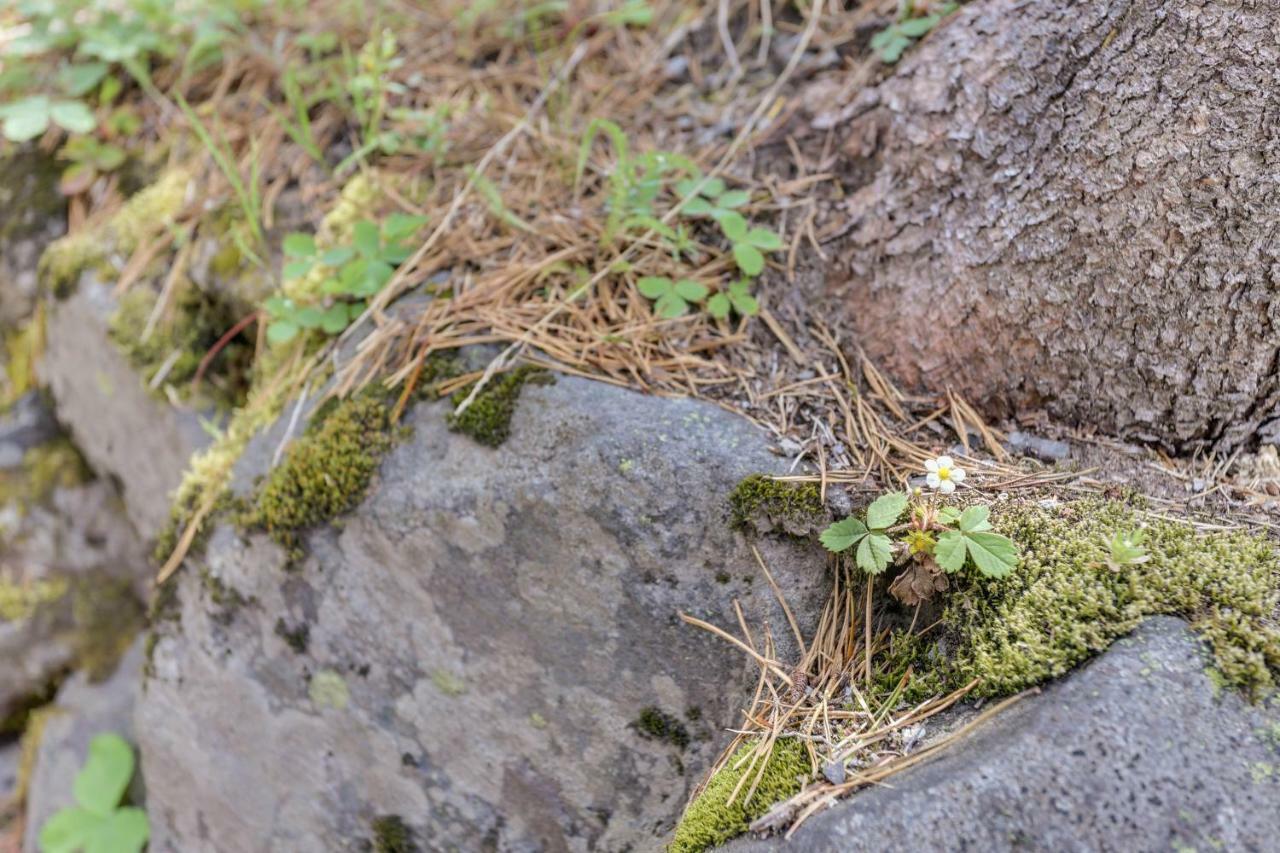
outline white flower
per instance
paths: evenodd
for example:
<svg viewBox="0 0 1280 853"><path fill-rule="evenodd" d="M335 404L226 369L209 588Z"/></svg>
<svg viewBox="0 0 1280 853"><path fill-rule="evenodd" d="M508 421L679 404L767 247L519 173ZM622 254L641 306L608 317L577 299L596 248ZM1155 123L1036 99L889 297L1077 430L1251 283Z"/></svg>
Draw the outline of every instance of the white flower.
<svg viewBox="0 0 1280 853"><path fill-rule="evenodd" d="M927 472L926 482L928 486L944 494L951 494L955 489L957 484L965 480L965 470L955 465L951 457L943 455L933 459L926 460L924 464Z"/></svg>

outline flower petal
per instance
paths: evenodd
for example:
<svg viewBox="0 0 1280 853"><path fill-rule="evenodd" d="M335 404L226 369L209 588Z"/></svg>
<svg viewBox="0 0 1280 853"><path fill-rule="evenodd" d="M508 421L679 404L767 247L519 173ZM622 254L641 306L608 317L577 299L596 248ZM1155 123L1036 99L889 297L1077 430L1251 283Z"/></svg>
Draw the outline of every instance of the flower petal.
<svg viewBox="0 0 1280 853"><path fill-rule="evenodd" d="M945 495L953 493L956 487L954 482L950 480L943 480L938 487L940 493Z"/></svg>
<svg viewBox="0 0 1280 853"><path fill-rule="evenodd" d="M966 476L966 472L962 468L956 467L951 470L950 475L950 479L956 483L963 482Z"/></svg>
<svg viewBox="0 0 1280 853"><path fill-rule="evenodd" d="M929 472L926 478L926 482L929 487L937 489L943 483L938 473L934 472Z"/></svg>
<svg viewBox="0 0 1280 853"><path fill-rule="evenodd" d="M936 462L937 466L940 467L951 468L954 464L952 458L945 455L937 457Z"/></svg>
<svg viewBox="0 0 1280 853"><path fill-rule="evenodd" d="M928 459L923 463L927 472L934 472L938 471L939 463L937 459Z"/></svg>

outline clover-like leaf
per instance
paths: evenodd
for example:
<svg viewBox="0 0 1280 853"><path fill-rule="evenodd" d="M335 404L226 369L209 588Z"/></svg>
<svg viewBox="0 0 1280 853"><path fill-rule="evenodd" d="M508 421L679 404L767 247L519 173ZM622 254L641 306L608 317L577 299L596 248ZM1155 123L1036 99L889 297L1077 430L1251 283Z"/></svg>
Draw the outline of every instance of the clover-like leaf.
<svg viewBox="0 0 1280 853"><path fill-rule="evenodd" d="M862 538L858 545L856 553L856 562L859 568L869 574L878 574L884 571L888 566L892 556L892 543L888 536L879 532L872 531Z"/></svg>
<svg viewBox="0 0 1280 853"><path fill-rule="evenodd" d="M149 841L149 824L145 811L135 807L125 807L117 810L107 818L95 830L84 847L84 853L139 853Z"/></svg>
<svg viewBox="0 0 1280 853"><path fill-rule="evenodd" d="M851 516L839 521L835 522L828 526L819 536L820 543L831 552L837 553L847 550L859 542L868 532L866 525L860 520Z"/></svg>
<svg viewBox="0 0 1280 853"><path fill-rule="evenodd" d="M741 316L755 316L759 311L758 301L750 294L748 281L740 280L731 284L728 291L728 298L734 308Z"/></svg>
<svg viewBox="0 0 1280 853"><path fill-rule="evenodd" d="M380 247L380 237L378 229L373 223L362 219L354 224L352 232L353 244L360 255L366 258L373 258L378 256Z"/></svg>
<svg viewBox="0 0 1280 853"><path fill-rule="evenodd" d="M764 270L764 258L760 251L755 247L745 243L734 243L732 252L739 269L747 276L757 276Z"/></svg>
<svg viewBox="0 0 1280 853"><path fill-rule="evenodd" d="M321 253L318 260L322 264L327 266L338 267L350 261L355 255L355 248L348 246L339 246L330 248Z"/></svg>
<svg viewBox="0 0 1280 853"><path fill-rule="evenodd" d="M687 216L702 216L709 215L716 209L710 202L703 198L699 197L694 197L684 204L680 211Z"/></svg>
<svg viewBox="0 0 1280 853"><path fill-rule="evenodd" d="M132 747L119 735L105 732L94 737L90 743L86 763L73 782L73 794L77 803L88 812L102 816L109 815L119 803L134 772L135 759Z"/></svg>
<svg viewBox="0 0 1280 853"><path fill-rule="evenodd" d="M780 236L774 232L767 229L756 227L749 230L743 238L745 242L762 251L769 252L780 250L785 246Z"/></svg>
<svg viewBox="0 0 1280 853"><path fill-rule="evenodd" d="M749 230L746 219L740 214L735 211L717 210L713 212L716 219L726 237L732 242L737 243L745 238Z"/></svg>
<svg viewBox="0 0 1280 853"><path fill-rule="evenodd" d="M884 529L894 525L908 505L908 495L903 491L887 493L879 497L869 505L866 515L866 525L872 529Z"/></svg>
<svg viewBox="0 0 1280 853"><path fill-rule="evenodd" d="M655 311L662 317L672 319L685 315L688 310L688 303L672 290L657 299L654 306Z"/></svg>
<svg viewBox="0 0 1280 853"><path fill-rule="evenodd" d="M77 807L69 807L60 810L46 821L39 833L39 848L44 853L76 853L85 849L90 841L106 821L103 817Z"/></svg>
<svg viewBox="0 0 1280 853"><path fill-rule="evenodd" d="M650 276L640 278L637 282L637 287L643 296L651 300L655 300L660 298L672 290L672 283L670 279L664 277Z"/></svg>
<svg viewBox="0 0 1280 853"><path fill-rule="evenodd" d="M958 531L950 530L942 533L938 537L934 552L934 557L936 561L945 571L953 573L963 568L967 553L964 535Z"/></svg>
<svg viewBox="0 0 1280 853"><path fill-rule="evenodd" d="M311 235L295 232L287 235L282 242L282 249L285 255L292 258L309 258L315 255L317 251L315 240Z"/></svg>
<svg viewBox="0 0 1280 853"><path fill-rule="evenodd" d="M1019 555L1017 546L1008 537L992 532L975 532L966 535L969 555L978 569L987 577L1002 578L1011 573L1016 567Z"/></svg>
<svg viewBox="0 0 1280 853"><path fill-rule="evenodd" d="M673 284L673 289L676 294L683 299L690 302L697 302L702 300L707 296L708 288L704 285L696 281L689 279L681 279Z"/></svg>
<svg viewBox="0 0 1280 853"><path fill-rule="evenodd" d="M717 319L723 319L728 316L733 306L729 297L726 293L722 291L711 296L706 303L706 308L709 314Z"/></svg>
<svg viewBox="0 0 1280 853"><path fill-rule="evenodd" d="M273 345L277 345L285 343L293 339L299 333L300 329L295 323L285 320L278 320L269 324L267 330L267 338L269 343Z"/></svg>
<svg viewBox="0 0 1280 853"><path fill-rule="evenodd" d="M724 193L716 199L716 207L723 209L732 210L746 205L750 200L750 193L742 190L733 190Z"/></svg>
<svg viewBox="0 0 1280 853"><path fill-rule="evenodd" d="M90 133L96 128L97 122L93 113L82 101L62 100L50 103L49 115L53 122L70 133Z"/></svg>

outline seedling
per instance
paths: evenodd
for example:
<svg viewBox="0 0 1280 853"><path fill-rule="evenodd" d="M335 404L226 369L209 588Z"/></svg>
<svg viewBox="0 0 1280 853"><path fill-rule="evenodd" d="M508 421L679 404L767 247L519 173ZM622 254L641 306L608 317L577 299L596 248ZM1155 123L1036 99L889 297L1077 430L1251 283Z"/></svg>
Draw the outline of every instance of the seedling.
<svg viewBox="0 0 1280 853"><path fill-rule="evenodd" d="M654 301L654 310L663 318L676 318L688 313L690 303L701 302L708 295L708 287L691 279L681 279L676 281L663 277L642 277L636 284L642 295Z"/></svg>
<svg viewBox="0 0 1280 853"><path fill-rule="evenodd" d="M709 314L718 319L725 319L731 312L735 312L741 316L755 316L759 311L759 305L756 299L749 293L749 283L743 278L730 284L728 288L711 296L706 303L706 308Z"/></svg>
<svg viewBox="0 0 1280 853"><path fill-rule="evenodd" d="M907 48L938 25L942 19L958 8L958 4L954 2L940 4L935 11L929 14L917 15L921 8L912 3L906 4L901 11L899 20L874 35L870 42L870 46L879 56L884 63L893 64L899 60Z"/></svg>
<svg viewBox="0 0 1280 853"><path fill-rule="evenodd" d="M136 807L120 805L134 772L135 759L132 747L117 734L105 733L93 737L86 761L73 783L73 795L77 805L58 810L42 827L39 836L40 849L46 853L139 853L149 840L149 824L145 811Z"/></svg>
<svg viewBox="0 0 1280 853"><path fill-rule="evenodd" d="M316 268L326 272L317 290L325 297L325 304L306 304L284 296L274 296L263 304L272 319L266 332L270 343L281 344L291 340L304 330L319 330L328 335L339 334L366 309L366 300L379 292L391 278L397 266L412 255L413 247L405 242L425 224L425 217L394 212L380 227L364 219L353 226L351 243L320 249L311 235L296 233L288 235L283 242L284 253L289 259L282 273L287 280L307 276Z"/></svg>
<svg viewBox="0 0 1280 853"><path fill-rule="evenodd" d="M1126 567L1138 565L1149 561L1150 557L1144 545L1146 537L1145 531L1140 529L1132 531L1116 531L1107 543L1109 554L1106 565L1115 571L1120 571Z"/></svg>
<svg viewBox="0 0 1280 853"><path fill-rule="evenodd" d="M703 180L699 194L690 199L681 210L687 215L697 217L709 217L715 220L732 245L732 253L739 268L744 275L755 277L764 270L764 253L782 249L784 244L777 234L765 228L752 227L738 209L750 201L749 193L741 190L728 190L720 178ZM677 182L674 189L685 197L697 190L700 178L693 178Z"/></svg>

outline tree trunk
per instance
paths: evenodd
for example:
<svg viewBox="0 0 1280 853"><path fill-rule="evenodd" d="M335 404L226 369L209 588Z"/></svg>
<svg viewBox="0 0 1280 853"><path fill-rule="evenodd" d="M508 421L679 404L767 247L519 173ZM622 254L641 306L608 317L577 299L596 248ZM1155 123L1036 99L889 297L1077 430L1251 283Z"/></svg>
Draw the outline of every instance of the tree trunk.
<svg viewBox="0 0 1280 853"><path fill-rule="evenodd" d="M859 333L862 345L904 383L937 389L950 386L996 415L1038 413L1183 451L1210 446L1223 450L1280 436L1280 1L1111 0L978 0L933 33L880 86L841 98L838 86L815 83L806 100L821 107L812 124L832 131L840 151L836 170L846 196L836 212L843 222L824 286Z"/></svg>

